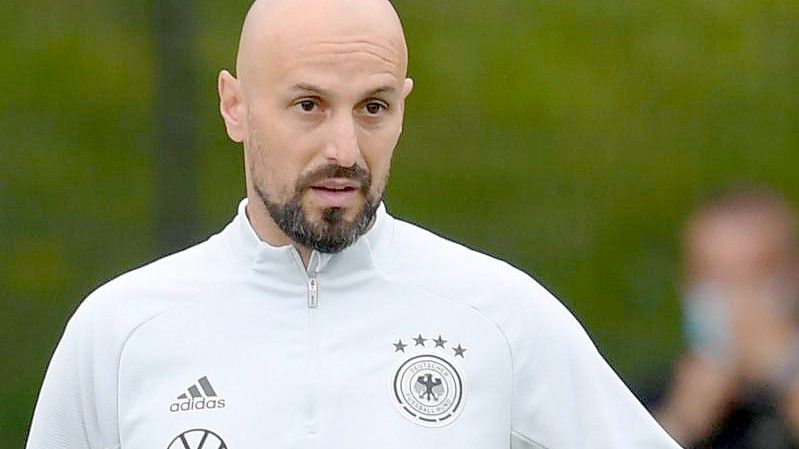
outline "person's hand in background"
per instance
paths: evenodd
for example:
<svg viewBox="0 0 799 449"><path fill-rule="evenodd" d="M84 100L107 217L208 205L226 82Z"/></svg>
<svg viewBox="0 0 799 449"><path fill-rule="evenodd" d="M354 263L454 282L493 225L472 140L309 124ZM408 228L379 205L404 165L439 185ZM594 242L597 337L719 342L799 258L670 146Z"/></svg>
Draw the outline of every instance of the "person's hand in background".
<svg viewBox="0 0 799 449"><path fill-rule="evenodd" d="M673 387L666 402L655 416L675 440L687 447L709 436L728 411L730 402L736 390L736 382L732 370L718 361L695 355L690 353L679 360L674 374Z"/></svg>

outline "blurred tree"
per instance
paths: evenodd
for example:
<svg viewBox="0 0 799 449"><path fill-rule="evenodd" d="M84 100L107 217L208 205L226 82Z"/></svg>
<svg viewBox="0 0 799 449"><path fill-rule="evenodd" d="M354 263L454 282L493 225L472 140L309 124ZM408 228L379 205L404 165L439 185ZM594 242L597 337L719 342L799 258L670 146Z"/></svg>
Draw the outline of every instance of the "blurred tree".
<svg viewBox="0 0 799 449"><path fill-rule="evenodd" d="M153 36L155 44L156 91L154 101L154 122L157 129L154 150L156 193L154 198L155 216L155 234L159 251L169 253L186 247L195 240L197 228L197 151L196 143L197 79L195 19L196 9L190 0L156 0L151 2L153 10Z"/></svg>

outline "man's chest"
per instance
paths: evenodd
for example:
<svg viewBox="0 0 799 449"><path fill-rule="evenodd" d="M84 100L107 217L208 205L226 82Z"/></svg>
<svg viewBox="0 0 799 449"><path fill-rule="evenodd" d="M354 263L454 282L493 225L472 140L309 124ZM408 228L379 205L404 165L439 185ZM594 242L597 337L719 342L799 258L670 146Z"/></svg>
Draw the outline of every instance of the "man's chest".
<svg viewBox="0 0 799 449"><path fill-rule="evenodd" d="M435 298L385 291L376 296L369 293L342 294L329 293L316 309L292 298L264 298L234 292L222 301L207 300L173 310L141 326L126 345L120 360L118 407L120 436L123 448L226 448L378 447L440 447L505 448L509 437L511 402L511 363L506 342L491 323L469 308Z"/></svg>

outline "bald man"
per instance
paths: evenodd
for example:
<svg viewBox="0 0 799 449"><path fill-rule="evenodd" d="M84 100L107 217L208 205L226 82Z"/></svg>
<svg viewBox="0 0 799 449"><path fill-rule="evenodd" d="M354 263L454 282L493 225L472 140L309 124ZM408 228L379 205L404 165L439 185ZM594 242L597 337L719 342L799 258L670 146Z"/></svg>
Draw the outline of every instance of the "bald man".
<svg viewBox="0 0 799 449"><path fill-rule="evenodd" d="M650 417L598 353L580 325L562 305L530 277L504 263L472 251L390 216L382 202L392 154L402 128L404 102L414 84L407 77L407 52L401 24L391 5L385 0L276 0L255 2L244 22L235 75L223 70L219 77L220 109L229 138L244 145L246 195L230 225L204 243L128 273L99 288L86 299L70 321L48 369L31 428L27 449L134 449L269 448L672 449L678 447Z"/></svg>

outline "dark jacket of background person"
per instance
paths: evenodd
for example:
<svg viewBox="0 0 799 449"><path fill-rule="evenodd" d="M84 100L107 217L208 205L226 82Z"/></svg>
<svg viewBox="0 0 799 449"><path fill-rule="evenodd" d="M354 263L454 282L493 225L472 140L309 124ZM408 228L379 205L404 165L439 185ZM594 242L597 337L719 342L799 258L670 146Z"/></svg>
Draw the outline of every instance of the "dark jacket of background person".
<svg viewBox="0 0 799 449"><path fill-rule="evenodd" d="M736 403L732 404L724 418L703 441L696 442L692 445L684 445L685 449L799 449L791 429L787 424L780 410L775 404L777 400L766 391L750 391L742 397ZM663 395L656 392L666 387L666 381L653 381L648 385L644 385L642 393L644 402L650 410L654 411L663 404L664 399Z"/></svg>

